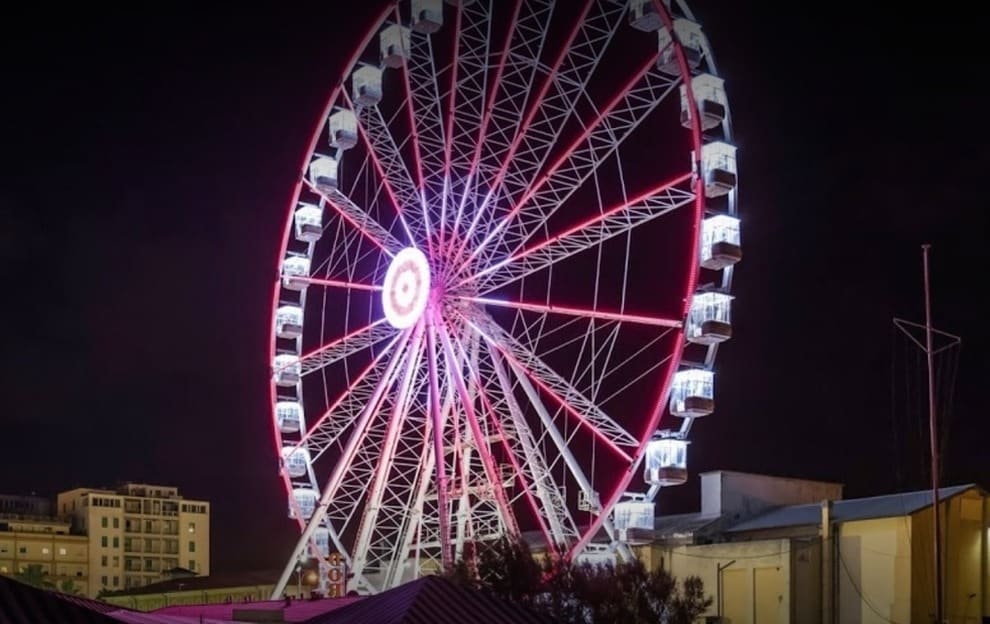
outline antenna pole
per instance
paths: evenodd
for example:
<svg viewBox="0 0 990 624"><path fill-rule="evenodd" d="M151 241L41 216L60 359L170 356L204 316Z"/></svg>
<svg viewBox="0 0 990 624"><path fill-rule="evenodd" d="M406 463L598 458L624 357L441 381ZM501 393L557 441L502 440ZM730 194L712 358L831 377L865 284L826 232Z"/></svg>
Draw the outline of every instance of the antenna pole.
<svg viewBox="0 0 990 624"><path fill-rule="evenodd" d="M932 334L929 276L929 256L930 244L922 244L924 279L926 328L926 349L928 377L929 426L930 432L931 474L933 506L934 555L935 575L935 620L937 624L943 624L941 545L940 513L939 502L939 475L938 432L936 421Z"/></svg>

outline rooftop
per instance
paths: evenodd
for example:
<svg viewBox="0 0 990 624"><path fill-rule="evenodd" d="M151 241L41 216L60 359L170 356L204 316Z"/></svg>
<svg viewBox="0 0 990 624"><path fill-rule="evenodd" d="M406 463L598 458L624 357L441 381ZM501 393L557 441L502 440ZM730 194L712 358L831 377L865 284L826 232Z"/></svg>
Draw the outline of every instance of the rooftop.
<svg viewBox="0 0 990 624"><path fill-rule="evenodd" d="M930 489L912 492L838 501L832 502L831 515L834 522L841 522L908 515L930 506L932 502L932 494ZM734 525L727 529L729 533L802 526L819 526L821 521L821 503L780 507ZM939 499L944 500L978 487L974 483L943 488L939 489Z"/></svg>

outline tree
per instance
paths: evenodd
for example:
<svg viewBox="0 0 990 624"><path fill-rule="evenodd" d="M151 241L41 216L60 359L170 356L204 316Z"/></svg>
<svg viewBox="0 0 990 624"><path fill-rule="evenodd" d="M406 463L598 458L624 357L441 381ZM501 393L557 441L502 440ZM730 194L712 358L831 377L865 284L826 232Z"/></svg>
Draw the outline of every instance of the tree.
<svg viewBox="0 0 990 624"><path fill-rule="evenodd" d="M492 544L476 545L445 575L453 581L484 590L509 601L529 606L561 622L584 622L590 624L641 623L692 624L712 603L712 598L705 598L702 581L696 577L685 578L682 590L675 579L664 570L649 570L638 560L603 565L577 564L559 558L553 559L545 554L539 563L524 542L503 539ZM473 560L468 557L472 551L477 553Z"/></svg>
<svg viewBox="0 0 990 624"><path fill-rule="evenodd" d="M72 579L64 579L59 583L58 587L58 591L65 594L74 595L81 595L81 589L76 585Z"/></svg>
<svg viewBox="0 0 990 624"><path fill-rule="evenodd" d="M29 564L12 576L17 580L25 584L44 589L54 589L55 585L51 581L48 574L40 564Z"/></svg>

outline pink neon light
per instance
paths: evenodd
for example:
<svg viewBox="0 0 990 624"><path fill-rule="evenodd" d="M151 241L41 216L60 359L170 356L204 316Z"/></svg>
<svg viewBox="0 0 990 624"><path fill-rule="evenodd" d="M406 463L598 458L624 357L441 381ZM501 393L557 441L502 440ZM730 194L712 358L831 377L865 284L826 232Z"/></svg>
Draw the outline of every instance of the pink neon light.
<svg viewBox="0 0 990 624"><path fill-rule="evenodd" d="M382 182L384 189L391 200L405 232L411 244L415 243L415 239L405 219L402 205L399 201L396 194L389 181L379 157L372 144L364 125L359 123L358 127L364 144L372 161L374 168ZM342 95L347 106L352 110L354 109L352 100L345 90Z"/></svg>
<svg viewBox="0 0 990 624"><path fill-rule="evenodd" d="M500 476L495 468L494 461L488 448L483 442L484 438L474 410L474 406L461 374L450 374L454 379L454 384L463 404L463 408L476 443L476 447L480 454L488 478L492 483L497 503L504 511L510 534L518 535L519 531L514 514L509 506L501 483ZM460 368L457 358L445 329L441 327L438 332L443 345L448 364L447 370L451 371Z"/></svg>
<svg viewBox="0 0 990 624"><path fill-rule="evenodd" d="M626 462L632 463L633 458L588 420L577 410L548 386L526 366L500 345L487 335L475 324L469 321L470 325L492 346L500 352L504 357L512 362L525 372L528 377L556 401L581 424L586 427Z"/></svg>
<svg viewBox="0 0 990 624"><path fill-rule="evenodd" d="M683 316L687 316L693 294L696 288L699 269L699 232L705 204L703 176L698 175L696 182L694 219L688 269L683 297ZM649 419L641 435L638 453L642 452L658 425L664 412L674 371L678 368L684 347L684 330L678 330L672 360ZM692 122L691 130L696 170L702 172L700 160L702 136L698 106L693 93L691 82L691 74L683 48L674 35L674 49L682 79L686 87L686 96ZM594 519L586 532L568 551L568 558L581 551L597 532L606 517L600 513ZM620 478L608 501L606 509L611 509L623 494L634 475L632 470L628 470ZM653 6L670 32L674 34L673 21L664 3L659 0L652 0Z"/></svg>
<svg viewBox="0 0 990 624"><path fill-rule="evenodd" d="M496 189L500 187L522 139L526 134L559 70L590 9L592 4L590 0L585 2L581 12L566 40L562 43L561 50L531 104L511 143L508 151L493 182L490 186L485 198L482 203L477 209L456 256L461 256L483 210L487 208L488 204Z"/></svg>
<svg viewBox="0 0 990 624"><path fill-rule="evenodd" d="M500 87L506 60L509 54L513 34L514 34L522 4L522 0L516 0L510 22L510 27L506 36L499 62L492 82L479 128L479 133L472 158L472 163L469 170L469 176L474 176L478 173L481 153L494 107L494 101ZM465 187L458 209L453 232L459 231L460 221L467 198L470 194L469 188Z"/></svg>
<svg viewBox="0 0 990 624"><path fill-rule="evenodd" d="M547 182L573 153L591 134L618 105L626 94L652 69L659 55L659 49L649 57L647 61L617 93L585 128L581 133L554 162L551 166L538 180L535 184L531 185L512 209L481 242L472 253L468 260L475 258L482 248L491 240L520 212L522 208Z"/></svg>
<svg viewBox="0 0 990 624"><path fill-rule="evenodd" d="M432 230L427 202L424 195L425 187L418 133L408 66L411 58L403 62L402 74L407 97L406 102L410 128L410 135L413 152L413 169L416 176L416 183L424 218L424 223L426 230L426 239L429 256L434 263L437 259L433 250L432 237ZM394 17L396 23L401 24L401 20L398 3L395 4Z"/></svg>
<svg viewBox="0 0 990 624"><path fill-rule="evenodd" d="M379 241L376 236L371 233L344 211L340 206L312 184L308 179L303 178L302 183L313 192L318 195L332 208L337 212L339 216L377 246L387 253L390 257L394 254L386 248L383 241Z"/></svg>
<svg viewBox="0 0 990 624"><path fill-rule="evenodd" d="M544 520L537 504L527 484L521 467L514 452L508 443L506 434L490 400L478 372L472 368L473 377L480 391L480 395L489 418L496 430L516 475L523 487L526 500L538 523L554 559L559 556L559 551Z"/></svg>
<svg viewBox="0 0 990 624"><path fill-rule="evenodd" d="M439 520L441 560L443 569L449 569L452 559L449 547L450 535L447 496L447 481L444 450L442 424L443 426L439 394L439 384L436 363L440 356L436 347L435 330L433 326L434 312L431 305L427 310L430 325L427 330L428 370L430 389L430 398L433 423L433 439L437 485L437 503Z"/></svg>
<svg viewBox="0 0 990 624"><path fill-rule="evenodd" d="M275 324L281 289L281 260L285 255L293 226L295 206L298 202L310 156L313 152L321 136L324 123L328 116L342 89L342 83L335 86L329 94L324 106L322 115L318 118L306 149L302 156L299 169L300 175L293 189L291 199L288 203L287 217L284 223L280 251L276 259L270 309L271 327ZM392 8L388 7L383 9L366 33L362 41L344 66L348 70L356 64L363 52L377 32L377 25L385 20ZM277 388L273 378L269 385L270 393L270 417L273 433L272 439L276 456L281 458L282 440L281 432L278 427L276 414ZM296 505L292 494L292 482L285 471L280 471L290 505ZM276 339L273 333L269 346L268 362L273 362L276 352ZM306 527L297 506L295 515L301 531Z"/></svg>
<svg viewBox="0 0 990 624"><path fill-rule="evenodd" d="M354 390L357 386L367 375L372 369L378 365L383 357L391 351L397 341L401 338L402 334L397 334L382 351L382 352L357 375L354 380L348 387L320 417L312 424L308 430L295 445L294 450L303 446L309 439Z"/></svg>
<svg viewBox="0 0 990 624"><path fill-rule="evenodd" d="M347 289L373 291L382 291L382 286L335 280L307 277L300 277L292 276L292 281L321 286L336 287Z"/></svg>
<svg viewBox="0 0 990 624"><path fill-rule="evenodd" d="M455 287L469 283L487 274L492 273L505 266L526 257L545 247L579 231L598 223L643 201L668 190L692 178L692 173L685 173L669 181L665 182L638 195L560 233L551 237L508 258L492 265L457 283Z"/></svg>
<svg viewBox="0 0 990 624"><path fill-rule="evenodd" d="M307 360L341 344L361 334L369 331L376 326L380 325L385 322L385 319L380 319L353 331L337 339L315 349L301 356L298 361L300 365Z"/></svg>
<svg viewBox="0 0 990 624"><path fill-rule="evenodd" d="M464 296L458 298L464 300L482 304L500 306L537 312L553 313L612 321L629 322L671 328L678 328L682 326L682 321L648 316L610 312L579 308L531 303L508 301L482 297L470 297Z"/></svg>
<svg viewBox="0 0 990 624"><path fill-rule="evenodd" d="M448 96L448 112L445 126L444 165L443 171L445 188L442 200L439 239L439 244L443 247L444 241L446 214L446 209L448 201L450 180L451 157L453 138L453 126L455 106L455 97L457 90L458 68L463 13L463 9L459 4L456 8L454 45L453 50L453 58L451 66L451 85Z"/></svg>

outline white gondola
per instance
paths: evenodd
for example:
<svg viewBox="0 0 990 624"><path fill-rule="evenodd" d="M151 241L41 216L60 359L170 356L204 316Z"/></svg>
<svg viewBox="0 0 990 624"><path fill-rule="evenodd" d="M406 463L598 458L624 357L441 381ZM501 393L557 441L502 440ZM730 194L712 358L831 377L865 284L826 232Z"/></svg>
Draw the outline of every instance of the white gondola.
<svg viewBox="0 0 990 624"><path fill-rule="evenodd" d="M674 30L684 52L688 66L692 70L697 69L700 64L706 44L704 35L700 25L690 20L683 18L674 19ZM671 34L668 28L664 26L658 30L659 57L657 62L658 70L671 75L680 75L680 68Z"/></svg>
<svg viewBox="0 0 990 624"><path fill-rule="evenodd" d="M625 500L617 503L613 509L613 521L615 529L627 529L631 528L642 529L652 529L654 525L654 519L655 503L644 500Z"/></svg>
<svg viewBox="0 0 990 624"><path fill-rule="evenodd" d="M392 68L400 68L409 57L410 45L410 29L406 27L396 24L392 24L382 30L379 37L380 41L380 54L381 62L386 66Z"/></svg>
<svg viewBox="0 0 990 624"><path fill-rule="evenodd" d="M277 337L287 339L293 339L297 338L302 334L303 324L303 313L300 307L292 305L286 305L276 308L275 332Z"/></svg>
<svg viewBox="0 0 990 624"><path fill-rule="evenodd" d="M278 401L275 408L276 422L280 432L285 433L296 433L300 431L303 419L303 409L301 404L297 401Z"/></svg>
<svg viewBox="0 0 990 624"><path fill-rule="evenodd" d="M318 156L310 162L309 169L309 177L310 183L320 191L324 193L330 193L336 189L338 185L338 162L333 158L326 156Z"/></svg>
<svg viewBox="0 0 990 624"><path fill-rule="evenodd" d="M325 559L330 556L330 533L328 528L322 526L315 529L313 533L312 539L316 546L317 554L320 558Z"/></svg>
<svg viewBox="0 0 990 624"><path fill-rule="evenodd" d="M673 438L652 439L647 446L645 456L644 481L650 485L669 486L684 484L687 480L687 440Z"/></svg>
<svg viewBox="0 0 990 624"><path fill-rule="evenodd" d="M383 92L382 89L382 70L378 67L371 65L362 65L352 73L352 99L356 105L369 106L375 106L381 101Z"/></svg>
<svg viewBox="0 0 990 624"><path fill-rule="evenodd" d="M289 517L294 519L297 518L296 511L297 507L299 511L299 516L303 519L308 519L312 517L315 511L318 495L314 489L309 487L298 487L293 489L292 496L295 504L290 503L289 508Z"/></svg>
<svg viewBox="0 0 990 624"><path fill-rule="evenodd" d="M731 296L723 293L713 292L697 293L693 298L687 321L685 336L688 341L696 344L707 345L719 343L729 339L732 335L731 316Z"/></svg>
<svg viewBox="0 0 990 624"><path fill-rule="evenodd" d="M300 203L294 214L294 227L296 239L308 243L312 243L317 241L321 238L323 231L322 219L323 211L321 207L317 205L306 203Z"/></svg>
<svg viewBox="0 0 990 624"><path fill-rule="evenodd" d="M358 138L358 130L356 117L352 111L345 109L339 109L330 115L328 122L328 131L331 148L339 149L350 149L356 145Z"/></svg>
<svg viewBox="0 0 990 624"><path fill-rule="evenodd" d="M742 256L740 241L740 224L738 218L726 215L715 215L704 220L702 224L702 234L700 250L701 254L700 262L702 267L713 270L721 270L740 261Z"/></svg>
<svg viewBox="0 0 990 624"><path fill-rule="evenodd" d="M276 385L285 387L297 385L301 377L301 371L299 359L296 355L288 354L279 354L275 356L273 364L273 373Z"/></svg>
<svg viewBox="0 0 990 624"><path fill-rule="evenodd" d="M632 27L645 32L654 32L660 29L663 25L663 21L653 5L653 0L630 0L628 8L628 16L629 22Z"/></svg>
<svg viewBox="0 0 990 624"><path fill-rule="evenodd" d="M288 256L283 260L281 273L282 275L283 286L287 289L299 291L303 290L307 287L307 282L297 279L300 278L309 277L310 269L310 261L308 257L294 254Z"/></svg>
<svg viewBox="0 0 990 624"><path fill-rule="evenodd" d="M699 369L687 369L675 373L670 393L670 411L672 415L683 417L700 417L708 415L714 411L713 388L713 372Z"/></svg>
<svg viewBox="0 0 990 624"><path fill-rule="evenodd" d="M442 27L443 21L443 11L442 0L411 0L412 28L415 32L426 34L431 34L436 32Z"/></svg>
<svg viewBox="0 0 990 624"><path fill-rule="evenodd" d="M295 478L305 476L308 472L308 468L310 461L310 454L306 448L297 448L293 445L287 445L282 447L281 453L284 467L290 477Z"/></svg>
<svg viewBox="0 0 990 624"><path fill-rule="evenodd" d="M701 74L694 77L691 82L692 93L698 107L702 130L709 130L721 124L725 118L727 107L727 99L724 89L724 80L711 74ZM680 88L681 102L681 125L687 128L691 128L691 110L688 105L687 88L682 84Z"/></svg>
<svg viewBox="0 0 990 624"><path fill-rule="evenodd" d="M737 184L736 147L723 141L715 141L702 146L701 157L706 197L711 198L720 197L734 190Z"/></svg>

